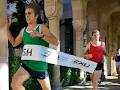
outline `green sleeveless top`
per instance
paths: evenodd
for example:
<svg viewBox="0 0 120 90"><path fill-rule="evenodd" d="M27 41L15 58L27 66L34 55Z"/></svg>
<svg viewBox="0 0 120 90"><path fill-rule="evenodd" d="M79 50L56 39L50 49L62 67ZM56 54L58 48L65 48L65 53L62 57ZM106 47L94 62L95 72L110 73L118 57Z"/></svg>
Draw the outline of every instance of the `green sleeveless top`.
<svg viewBox="0 0 120 90"><path fill-rule="evenodd" d="M27 28L27 27L24 28L23 37L23 41L24 45L41 45L46 47L50 47L49 46L48 42L47 42L41 38L39 37L31 37ZM40 61L28 60L22 60L22 63L26 64L29 68L35 71L43 72L47 70L48 68L48 64L44 62ZM36 31L39 32L41 31L40 25L36 26Z"/></svg>

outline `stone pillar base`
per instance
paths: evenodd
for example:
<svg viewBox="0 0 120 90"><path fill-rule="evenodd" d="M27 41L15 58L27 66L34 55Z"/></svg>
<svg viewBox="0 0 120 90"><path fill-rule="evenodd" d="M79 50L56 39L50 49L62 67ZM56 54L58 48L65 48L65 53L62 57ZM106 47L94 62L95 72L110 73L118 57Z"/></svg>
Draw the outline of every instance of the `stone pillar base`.
<svg viewBox="0 0 120 90"><path fill-rule="evenodd" d="M62 87L63 86L55 86L51 89L54 90L63 90Z"/></svg>
<svg viewBox="0 0 120 90"><path fill-rule="evenodd" d="M118 80L120 80L120 73L118 76Z"/></svg>
<svg viewBox="0 0 120 90"><path fill-rule="evenodd" d="M9 77L8 70L8 64L6 63L0 63L0 90L9 90L9 78L8 75ZM2 61L4 61L3 59Z"/></svg>

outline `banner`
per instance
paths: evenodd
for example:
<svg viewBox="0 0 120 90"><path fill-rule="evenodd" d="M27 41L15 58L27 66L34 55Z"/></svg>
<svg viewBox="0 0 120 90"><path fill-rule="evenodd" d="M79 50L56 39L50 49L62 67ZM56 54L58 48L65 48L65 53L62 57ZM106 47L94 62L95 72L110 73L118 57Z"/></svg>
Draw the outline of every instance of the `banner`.
<svg viewBox="0 0 120 90"><path fill-rule="evenodd" d="M56 50L49 48L39 45L24 45L23 51L21 59L24 60L30 60L41 61L46 62L52 64L63 66L69 67L76 68L83 70L87 72L93 73L93 72L95 69L97 65L97 63L95 62L93 62L89 60L87 60L83 58L68 54L63 52L59 52Z"/></svg>

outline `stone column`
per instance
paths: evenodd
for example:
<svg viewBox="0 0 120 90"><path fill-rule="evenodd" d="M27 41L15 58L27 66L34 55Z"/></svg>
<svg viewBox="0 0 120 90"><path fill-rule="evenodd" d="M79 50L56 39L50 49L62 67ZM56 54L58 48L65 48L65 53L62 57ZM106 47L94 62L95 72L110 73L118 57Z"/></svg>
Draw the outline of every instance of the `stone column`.
<svg viewBox="0 0 120 90"><path fill-rule="evenodd" d="M101 40L105 42L106 49L108 49L108 42L105 41L108 41L108 35L107 37L108 33L109 30L107 29L109 29L108 26L108 24L106 18L107 16L101 13L99 13L100 15L99 16L99 20L101 21L99 21L100 35ZM107 62L110 60L106 60L109 58L104 56L103 61L104 59L104 67L103 65L104 69L104 74L106 78L107 76Z"/></svg>
<svg viewBox="0 0 120 90"><path fill-rule="evenodd" d="M5 1L1 0L0 3L0 57L2 58L3 57L7 57L7 45L8 41L7 40L7 36L5 24L6 16L6 0Z"/></svg>
<svg viewBox="0 0 120 90"><path fill-rule="evenodd" d="M73 16L73 24L74 32L73 30L74 34L74 42L73 40L74 44L74 55L79 56L82 54L83 54L83 33L86 27L86 14L87 4L87 0L71 0L72 2L72 10L73 14L72 12ZM85 75L81 73L82 77L81 75L80 78L83 78L84 76Z"/></svg>
<svg viewBox="0 0 120 90"><path fill-rule="evenodd" d="M73 21L74 35L74 40L75 38L74 43L74 54L78 56L81 56L79 55L84 52L82 51L83 49L83 33L86 27L86 12L87 6L86 8L87 4L87 0L72 0L72 7L73 17Z"/></svg>
<svg viewBox="0 0 120 90"><path fill-rule="evenodd" d="M113 45L112 46L112 51L114 51L114 54L116 52L117 48L117 38L118 34L115 32L114 33L113 37L112 42ZM116 71L116 62L113 60L111 60L111 75L116 75L117 74ZM115 29L113 29L112 34L114 30L115 31ZM110 58L113 59L113 58L114 57Z"/></svg>
<svg viewBox="0 0 120 90"><path fill-rule="evenodd" d="M92 30L97 29L98 29L98 8L96 4L96 0L89 0L87 7L87 13L88 25L89 33L90 37L91 35Z"/></svg>
<svg viewBox="0 0 120 90"><path fill-rule="evenodd" d="M116 16L113 16L112 19L111 24L112 22L111 27L112 28L111 31L112 35L111 33L112 37L112 41L111 39L112 45L112 52L113 50L115 54L118 47L117 44L117 39L119 32L118 28L119 26L119 22L118 17L116 20ZM111 75L116 75L117 74L116 71L116 62L113 60L111 60ZM113 35L113 33L114 33L114 34Z"/></svg>
<svg viewBox="0 0 120 90"><path fill-rule="evenodd" d="M112 32L110 31L112 31L110 26L112 25L110 23L109 25L108 34L107 38L108 36L108 43L109 47L108 45L108 51L112 51ZM107 63L107 75L110 76L111 74L111 57L108 57L107 60L108 60Z"/></svg>
<svg viewBox="0 0 120 90"><path fill-rule="evenodd" d="M5 24L6 16L6 6L7 8L6 4L7 0L0 0L0 90L9 90L8 75L8 65L7 61L8 57L7 58L8 54L8 51L7 53L8 48L7 43L8 45L8 42L6 30Z"/></svg>
<svg viewBox="0 0 120 90"><path fill-rule="evenodd" d="M60 18L62 14L63 9L62 11L63 6L61 5L63 5L63 1L61 0L44 0L45 12L47 19L48 17L49 23L49 29L59 40L60 38L60 33L59 35L60 30L59 32L60 28L60 25L59 24ZM53 75L53 80L52 84L53 88L52 90L62 90L62 87L60 81L60 66L58 66L54 65L53 69L54 73L53 71L54 77Z"/></svg>

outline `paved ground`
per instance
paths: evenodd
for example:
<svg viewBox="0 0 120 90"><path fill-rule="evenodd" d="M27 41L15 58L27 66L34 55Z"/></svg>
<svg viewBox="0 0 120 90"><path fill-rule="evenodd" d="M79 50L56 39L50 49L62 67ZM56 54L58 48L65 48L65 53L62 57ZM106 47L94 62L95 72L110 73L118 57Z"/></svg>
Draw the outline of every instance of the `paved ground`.
<svg viewBox="0 0 120 90"><path fill-rule="evenodd" d="M117 77L107 77L107 80L103 82L99 85L99 90L120 90L120 79L118 82ZM77 84L79 85L65 87L63 90L92 90L91 82L90 81L88 82L83 85Z"/></svg>

